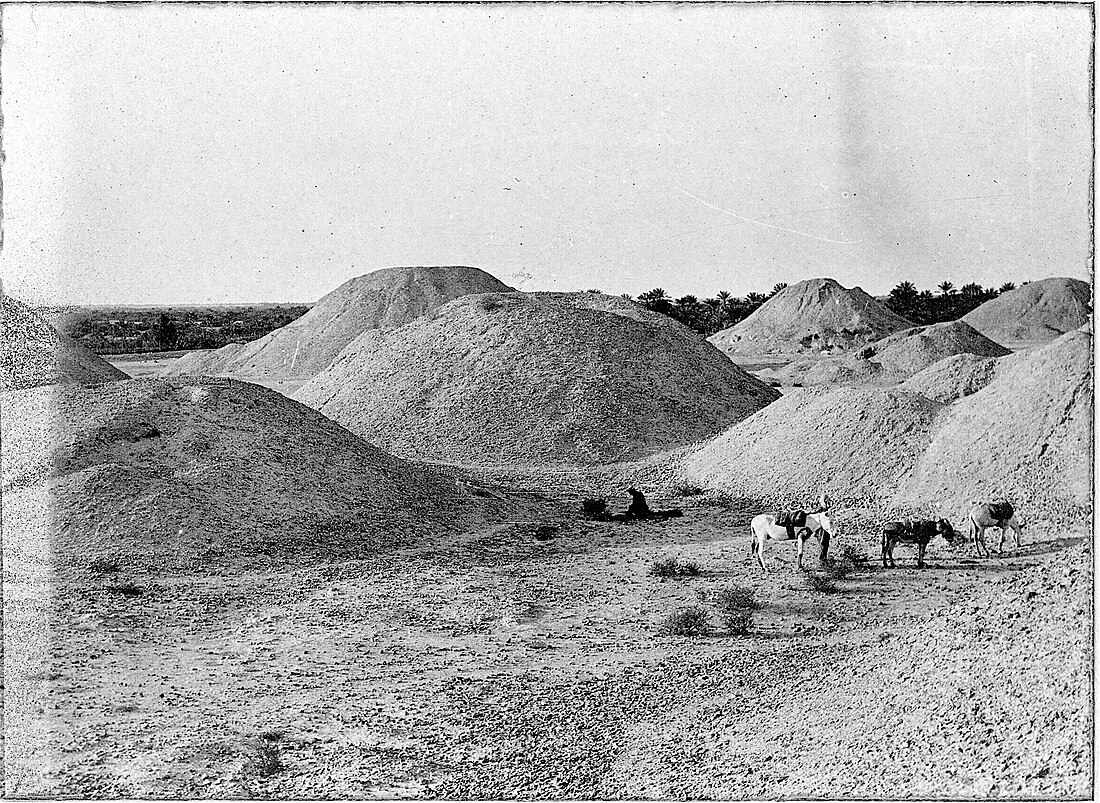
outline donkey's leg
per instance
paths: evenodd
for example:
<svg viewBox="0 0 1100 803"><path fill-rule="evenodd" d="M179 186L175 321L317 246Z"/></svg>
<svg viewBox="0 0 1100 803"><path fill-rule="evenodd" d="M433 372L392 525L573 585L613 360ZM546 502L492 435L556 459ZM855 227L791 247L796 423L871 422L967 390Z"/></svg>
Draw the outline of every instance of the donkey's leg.
<svg viewBox="0 0 1100 803"><path fill-rule="evenodd" d="M927 545L927 542L923 541L918 543L918 554L917 567L921 569L925 568L924 558Z"/></svg>
<svg viewBox="0 0 1100 803"><path fill-rule="evenodd" d="M827 560L831 537L829 533L822 528L819 532L820 542L820 561L823 565Z"/></svg>
<svg viewBox="0 0 1100 803"><path fill-rule="evenodd" d="M882 560L883 568L889 568L888 559L890 548L890 543L887 537L885 535L882 541Z"/></svg>
<svg viewBox="0 0 1100 803"><path fill-rule="evenodd" d="M756 555L762 569L766 572L768 571L764 557L764 552L765 536L759 536L756 542Z"/></svg>
<svg viewBox="0 0 1100 803"><path fill-rule="evenodd" d="M1007 528L1003 525L999 528L1000 530L1000 534L998 544L998 553L1004 553L1004 543L1006 539L1006 532Z"/></svg>
<svg viewBox="0 0 1100 803"><path fill-rule="evenodd" d="M797 569L803 569L803 560L805 539L801 531L796 534L797 552Z"/></svg>

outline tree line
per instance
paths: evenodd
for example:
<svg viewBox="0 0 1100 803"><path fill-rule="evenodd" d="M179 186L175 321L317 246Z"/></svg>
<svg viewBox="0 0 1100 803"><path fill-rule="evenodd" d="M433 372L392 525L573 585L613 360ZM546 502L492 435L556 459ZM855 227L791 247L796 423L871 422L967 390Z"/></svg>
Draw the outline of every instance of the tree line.
<svg viewBox="0 0 1100 803"><path fill-rule="evenodd" d="M772 297L787 287L787 283L781 282L774 285L769 293L751 292L740 298L722 290L713 297L700 299L695 295L687 295L673 299L661 288L655 288L641 294L635 299L628 294L622 294L623 299L635 300L652 311L667 315L701 334L708 336L742 321ZM956 290L953 282L945 280L933 290L918 290L915 284L909 281L903 281L893 288L884 302L886 307L916 324L924 325L958 319L983 303L1015 288L1015 283L1007 282L996 288L984 288L976 283L969 283Z"/></svg>

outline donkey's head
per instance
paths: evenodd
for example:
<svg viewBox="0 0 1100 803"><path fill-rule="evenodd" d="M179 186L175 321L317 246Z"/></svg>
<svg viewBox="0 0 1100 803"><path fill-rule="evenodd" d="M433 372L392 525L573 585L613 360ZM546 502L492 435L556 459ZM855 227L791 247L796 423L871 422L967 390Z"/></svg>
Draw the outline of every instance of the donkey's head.
<svg viewBox="0 0 1100 803"><path fill-rule="evenodd" d="M948 520L941 518L936 522L936 530L937 534L942 535L945 540L950 543L954 538L956 534L951 524Z"/></svg>

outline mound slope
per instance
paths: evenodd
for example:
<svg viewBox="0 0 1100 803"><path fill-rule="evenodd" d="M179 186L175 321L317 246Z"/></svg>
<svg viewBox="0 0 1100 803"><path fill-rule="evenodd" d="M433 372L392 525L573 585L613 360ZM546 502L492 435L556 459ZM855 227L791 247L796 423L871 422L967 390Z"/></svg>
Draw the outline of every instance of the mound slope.
<svg viewBox="0 0 1100 803"><path fill-rule="evenodd" d="M728 354L758 354L771 353L792 354L846 350L878 340L896 331L914 326L911 322L897 315L859 288L846 289L830 277L801 281L782 290L744 320L711 336L709 341Z"/></svg>
<svg viewBox="0 0 1100 803"><path fill-rule="evenodd" d="M15 390L61 383L97 383L129 378L126 374L61 333L33 309L9 296L1 296L0 301L0 390Z"/></svg>
<svg viewBox="0 0 1100 803"><path fill-rule="evenodd" d="M937 362L914 375L899 385L897 389L922 394L931 399L947 404L972 394L985 387L994 377L1003 361L992 357L981 357L975 354L964 353L951 356Z"/></svg>
<svg viewBox="0 0 1100 803"><path fill-rule="evenodd" d="M940 502L961 511L974 501L1004 496L1014 501L1029 520L1041 519L1053 522L1076 516L1091 516L1093 411L1094 405L1092 337L1075 330L1040 348L1011 357L987 386L952 405L937 424L934 438L917 465L912 478L898 494L897 504L928 505Z"/></svg>
<svg viewBox="0 0 1100 803"><path fill-rule="evenodd" d="M674 321L623 299L589 293L506 293L463 297L399 329L367 332L346 348L327 370L299 389L296 396L371 442L398 455L462 464L503 465L512 463L595 464L633 459L708 437L775 400L779 394L728 361L720 352Z"/></svg>
<svg viewBox="0 0 1100 803"><path fill-rule="evenodd" d="M53 565L81 564L100 556L123 567L208 568L280 558L355 556L438 529L459 515L460 496L453 482L381 452L309 408L263 388L225 379L146 379L91 386L67 385L8 393L2 398L5 549L26 549L29 559L47 560ZM43 555L33 528L44 525L52 555Z"/></svg>
<svg viewBox="0 0 1100 803"><path fill-rule="evenodd" d="M835 502L888 500L930 442L933 419L943 406L923 397L890 389L860 388L815 388L792 392L708 442L684 459L680 470L685 480L741 498L755 500L775 507L807 504L825 490Z"/></svg>
<svg viewBox="0 0 1100 803"><path fill-rule="evenodd" d="M990 300L969 313L961 319L986 336L1001 344L1012 344L1023 342L1048 341L1087 323L1092 304L1092 290L1088 283L1073 278L1052 278L1029 283Z"/></svg>
<svg viewBox="0 0 1100 803"><path fill-rule="evenodd" d="M452 299L468 294L510 291L509 287L480 269L460 266L433 267L395 267L376 271L350 280L325 296L304 315L284 327L248 344L231 344L212 352L194 352L175 362L166 373L170 375L218 375L242 378L310 378L325 368L345 346L362 333L371 329L398 327L441 306Z"/></svg>

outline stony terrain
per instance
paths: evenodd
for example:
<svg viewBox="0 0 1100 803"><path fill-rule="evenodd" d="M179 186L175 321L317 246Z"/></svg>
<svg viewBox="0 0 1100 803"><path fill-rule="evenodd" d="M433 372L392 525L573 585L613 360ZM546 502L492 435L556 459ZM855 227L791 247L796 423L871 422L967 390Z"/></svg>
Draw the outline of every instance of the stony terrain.
<svg viewBox="0 0 1100 803"><path fill-rule="evenodd" d="M126 374L62 334L42 316L15 298L0 294L0 390L15 390L59 383L78 382L92 383L126 379Z"/></svg>
<svg viewBox="0 0 1100 803"><path fill-rule="evenodd" d="M620 298L591 293L512 293L467 296L399 329L367 332L345 349L332 365L294 395L379 447L403 457L463 464L592 464L629 460L704 439L777 399L779 394L726 359L718 350L675 321Z"/></svg>
<svg viewBox="0 0 1100 803"><path fill-rule="evenodd" d="M371 329L397 327L431 311L454 298L473 293L510 291L510 287L477 268L456 266L398 267L379 270L350 280L322 298L302 317L262 338L247 344L231 344L212 352L196 352L179 360L166 371L170 375L220 375L252 380L306 380L327 367L340 350L362 333Z"/></svg>
<svg viewBox="0 0 1100 803"><path fill-rule="evenodd" d="M1088 283L1071 278L1051 278L1028 283L983 304L965 316L962 320L989 338L1001 344L1013 346L1048 341L1088 323L1092 307L1092 289Z"/></svg>
<svg viewBox="0 0 1100 803"><path fill-rule="evenodd" d="M779 292L743 321L711 336L709 340L727 354L734 355L829 353L860 347L913 325L878 302L860 288L845 288L832 278L806 280L789 286Z"/></svg>

